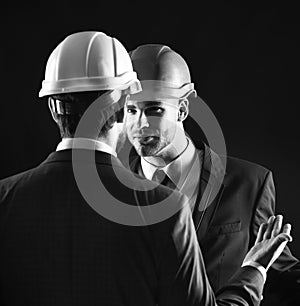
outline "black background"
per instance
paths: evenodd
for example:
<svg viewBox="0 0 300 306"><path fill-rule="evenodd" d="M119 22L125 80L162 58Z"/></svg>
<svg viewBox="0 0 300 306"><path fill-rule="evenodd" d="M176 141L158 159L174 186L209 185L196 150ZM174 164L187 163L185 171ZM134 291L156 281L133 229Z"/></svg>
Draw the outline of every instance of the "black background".
<svg viewBox="0 0 300 306"><path fill-rule="evenodd" d="M0 118L1 140L0 178L25 170L38 164L55 148L59 140L58 131L50 116L45 100L37 98L44 75L45 65L49 55L59 42L71 33L86 30L94 30L101 31L120 40L129 51L144 43L157 43L166 44L183 56L189 65L198 94L212 109L222 128L226 141L228 154L262 164L273 171L277 192L277 212L284 214L285 220L292 223L294 240L290 247L296 255L300 256L300 212L298 196L300 167L299 162L298 106L299 102L299 14L297 8L288 4L258 4L243 2L233 2L197 1L197 6L184 0L180 3L148 2L123 2L122 6L116 2L91 4L87 1L77 4L72 1L56 2L44 1L36 5L12 3L1 6L1 114Z"/></svg>

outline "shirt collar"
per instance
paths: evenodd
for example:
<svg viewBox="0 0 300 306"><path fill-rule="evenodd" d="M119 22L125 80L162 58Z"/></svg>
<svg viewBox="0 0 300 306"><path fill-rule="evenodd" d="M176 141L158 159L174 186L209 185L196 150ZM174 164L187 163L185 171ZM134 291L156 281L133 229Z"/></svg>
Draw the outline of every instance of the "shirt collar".
<svg viewBox="0 0 300 306"><path fill-rule="evenodd" d="M196 150L191 140L187 137L188 143L187 147L180 156L170 163L164 167L159 169L163 170L173 182L177 185L179 181L183 181L186 177L190 168L191 168ZM147 179L151 180L155 171L159 168L154 165L149 163L143 158L141 158L141 166L144 174Z"/></svg>
<svg viewBox="0 0 300 306"><path fill-rule="evenodd" d="M63 138L61 142L57 145L56 151L59 151L69 149L84 149L101 151L112 155L116 157L117 157L117 154L113 148L105 143L97 140L86 138Z"/></svg>

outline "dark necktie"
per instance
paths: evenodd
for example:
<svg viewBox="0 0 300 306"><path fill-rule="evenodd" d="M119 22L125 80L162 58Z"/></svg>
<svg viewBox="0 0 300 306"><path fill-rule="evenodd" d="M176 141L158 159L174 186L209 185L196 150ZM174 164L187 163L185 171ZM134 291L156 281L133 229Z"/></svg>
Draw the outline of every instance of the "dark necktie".
<svg viewBox="0 0 300 306"><path fill-rule="evenodd" d="M156 170L153 176L152 180L158 183L168 187L174 190L175 188L176 190L176 186L168 176L163 170L157 169L159 170Z"/></svg>

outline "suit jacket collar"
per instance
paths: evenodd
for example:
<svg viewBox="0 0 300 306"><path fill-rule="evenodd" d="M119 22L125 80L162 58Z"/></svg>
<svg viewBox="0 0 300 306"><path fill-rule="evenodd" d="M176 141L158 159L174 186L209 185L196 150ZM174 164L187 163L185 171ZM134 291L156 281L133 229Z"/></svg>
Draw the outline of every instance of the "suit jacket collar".
<svg viewBox="0 0 300 306"><path fill-rule="evenodd" d="M203 150L204 152L203 158L203 162L201 174L201 178L208 182L210 174L212 177L213 181L217 181L218 183L222 183L224 175L226 174L224 163L219 155L215 153L212 149L202 142L196 142L194 144L197 149L197 151Z"/></svg>
<svg viewBox="0 0 300 306"><path fill-rule="evenodd" d="M197 149L204 150L203 160L199 186L198 195L194 209L193 214L193 218L199 241L204 237L212 221L219 204L221 198L224 190L223 178L226 173L225 168L222 161L220 156L213 151L204 143L196 144Z"/></svg>
<svg viewBox="0 0 300 306"><path fill-rule="evenodd" d="M224 165L222 161L221 157L208 147L205 143L201 142L195 142L193 141L196 148L196 151L200 157L200 150L204 150L203 159L200 179L207 183L208 183L211 175L210 182L214 184L219 184L218 185L223 183L223 179L226 173ZM135 151L131 155L130 167L132 171L139 174L140 176L145 177L141 165L140 160L140 156L136 154L135 150L133 148L131 149Z"/></svg>
<svg viewBox="0 0 300 306"><path fill-rule="evenodd" d="M95 162L98 164L102 164L111 166L115 166L124 167L118 158L108 153L100 151L96 151L85 149L67 149L64 150L52 152L42 164L45 164L57 162L70 162L75 161L86 162L90 163Z"/></svg>

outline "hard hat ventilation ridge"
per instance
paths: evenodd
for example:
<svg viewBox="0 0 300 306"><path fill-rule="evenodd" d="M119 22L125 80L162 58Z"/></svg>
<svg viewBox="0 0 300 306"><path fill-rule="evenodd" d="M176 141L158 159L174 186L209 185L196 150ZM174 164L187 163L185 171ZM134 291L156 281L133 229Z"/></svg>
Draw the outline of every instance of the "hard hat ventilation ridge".
<svg viewBox="0 0 300 306"><path fill-rule="evenodd" d="M92 47L93 44L97 36L101 34L102 33L95 33L92 38L91 38L87 48L86 55L86 61L85 70L86 76L89 76L89 64L90 54Z"/></svg>
<svg viewBox="0 0 300 306"><path fill-rule="evenodd" d="M118 65L117 60L116 47L114 38L112 38L112 47L113 51L114 67L114 76L118 76L117 73L117 63Z"/></svg>

